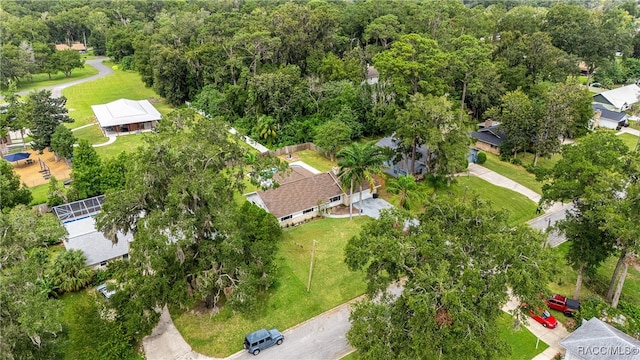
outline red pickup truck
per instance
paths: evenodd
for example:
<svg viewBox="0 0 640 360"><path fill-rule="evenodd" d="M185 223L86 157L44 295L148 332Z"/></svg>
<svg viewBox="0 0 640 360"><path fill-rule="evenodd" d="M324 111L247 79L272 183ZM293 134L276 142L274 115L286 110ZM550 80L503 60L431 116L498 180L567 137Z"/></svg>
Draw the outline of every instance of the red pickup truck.
<svg viewBox="0 0 640 360"><path fill-rule="evenodd" d="M574 313L580 310L580 305L579 301L572 299L567 298L567 297L555 294L551 298L544 300L549 308L563 312L565 316L573 317Z"/></svg>

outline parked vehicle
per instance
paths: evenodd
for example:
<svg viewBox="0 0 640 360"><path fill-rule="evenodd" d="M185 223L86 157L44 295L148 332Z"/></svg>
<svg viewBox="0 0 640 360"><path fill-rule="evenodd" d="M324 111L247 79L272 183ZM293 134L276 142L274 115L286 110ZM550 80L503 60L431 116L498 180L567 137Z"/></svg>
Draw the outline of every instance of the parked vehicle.
<svg viewBox="0 0 640 360"><path fill-rule="evenodd" d="M523 308L527 309L530 316L544 327L552 329L556 328L558 324L556 319L550 314L548 310L544 309L538 309L534 310L533 308L527 306L527 304L522 304Z"/></svg>
<svg viewBox="0 0 640 360"><path fill-rule="evenodd" d="M103 294L105 298L109 299L116 291L114 290L108 290L107 288L107 284L102 284L97 287L97 289L98 291Z"/></svg>
<svg viewBox="0 0 640 360"><path fill-rule="evenodd" d="M262 329L249 334L245 336L244 344L244 348L250 353L254 355L259 355L260 351L265 349L275 344L280 345L283 343L284 337L276 328L270 330Z"/></svg>
<svg viewBox="0 0 640 360"><path fill-rule="evenodd" d="M571 317L580 310L580 305L579 301L572 299L567 298L567 297L555 294L551 298L544 300L549 308L563 312L564 315Z"/></svg>

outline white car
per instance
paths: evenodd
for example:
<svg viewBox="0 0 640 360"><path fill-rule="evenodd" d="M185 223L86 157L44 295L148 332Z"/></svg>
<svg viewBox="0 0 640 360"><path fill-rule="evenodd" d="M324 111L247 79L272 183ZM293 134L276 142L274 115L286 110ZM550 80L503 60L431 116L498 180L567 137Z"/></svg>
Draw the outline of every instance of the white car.
<svg viewBox="0 0 640 360"><path fill-rule="evenodd" d="M109 299L116 291L114 290L108 290L106 284L102 284L97 287L97 289L98 291L103 294L105 298Z"/></svg>

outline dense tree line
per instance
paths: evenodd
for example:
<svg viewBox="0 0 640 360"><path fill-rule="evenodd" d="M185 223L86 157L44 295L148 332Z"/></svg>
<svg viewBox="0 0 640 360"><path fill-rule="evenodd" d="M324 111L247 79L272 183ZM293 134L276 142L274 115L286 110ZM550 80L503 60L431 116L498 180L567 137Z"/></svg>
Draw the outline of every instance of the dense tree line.
<svg viewBox="0 0 640 360"><path fill-rule="evenodd" d="M8 1L0 15L7 30L2 34L5 48L2 57L10 61L16 51L37 63L39 45L59 42L86 41L96 54L106 54L126 68L138 71L145 82L171 103L177 105L190 101L212 116L223 116L241 130L274 145L298 143L323 137L320 125L336 120L349 127L351 139L376 134L387 134L397 130L394 113L409 103L408 97L417 93L436 96L448 95L458 107L480 119L490 107L499 105L506 92L521 89L530 97L540 97L539 83L564 83L568 75L578 75L578 61L584 61L591 76L598 69L615 68L614 55L620 51L628 59L634 54L634 20L637 10L627 3L613 2L604 8L591 9L596 3L571 4L539 2L481 1L460 2L455 0L412 2L390 0L354 2L279 2L245 1L230 3L202 1L185 2L171 1L124 2L118 1L43 3ZM362 86L368 63L379 70L380 82L375 86ZM633 62L625 60L624 76L614 73L616 81L639 77ZM31 73L17 66L2 66L17 75L6 75L5 79Z"/></svg>
<svg viewBox="0 0 640 360"><path fill-rule="evenodd" d="M118 231L135 231L130 260L115 266L118 289L111 302L118 310L112 330L131 345L152 328L158 316L155 310L166 304L189 305L198 300L215 309L223 303L240 310L250 309L273 283L275 251L281 230L272 216L249 204L236 206L232 195L241 188L249 164L253 176L278 165L266 159L250 159L224 130L228 123L271 146L314 141L333 156L338 153L352 195L379 165L380 150L370 145L347 145L360 138L394 133L402 151L414 165L418 146L428 147L427 165L434 180L452 181L452 175L464 167L471 119L496 118L510 135L505 153L534 152L537 159L560 152L559 136L583 136L592 113L589 94L576 83L580 61L586 63L588 80L619 82L634 81L640 74L637 56L640 42L633 29L638 6L614 2L602 8L597 3L560 3L497 1L363 1L359 2L209 1L74 1L60 2L4 1L0 16L3 24L1 82L4 86L38 72L51 73L72 61L70 52L53 52L53 43L86 42L96 54L109 56L127 70L138 71L146 84L175 106L189 102L208 116L200 118L185 109L170 114L135 156L102 161L86 141L72 150L73 139L58 125L68 120L60 102L46 93L35 94L24 104L12 98L2 126L33 127L37 148L55 147L63 157L74 153L73 184L69 191L53 180L48 198L51 204L107 192L105 207L98 220L99 227L116 242ZM419 223L402 211L386 214L348 244L346 260L352 269L367 270L371 297L394 280L408 279L401 298L360 304L355 310L349 340L366 357L394 356L459 358L461 353L484 359L507 355L506 348L488 328L493 328L509 288L519 298L533 303L548 281L548 260L541 235L525 227L508 227L505 216L475 198L452 203L430 202L418 216ZM618 253L620 261L611 282L609 298L619 297L629 261L637 251L637 228L624 219L638 215L638 182L625 182L638 166L619 155L620 143L596 138L564 153L568 161L549 172L543 200L572 200L577 208L561 226L573 244L567 259L582 275L594 270L608 254ZM16 262L2 267L2 282L12 285L0 294L8 299L14 290L31 297L36 308L48 306L52 287L35 288L39 253L19 244L20 237L7 230L2 249L15 249ZM50 355L40 347L54 341L60 323L14 322L26 309L8 309L9 329L17 341L0 346L23 357ZM73 253L62 256L42 279L56 279L55 293L76 290L88 283ZM16 179L3 170L3 188L16 194L1 206L7 209L31 201ZM586 189L564 189L575 177L599 174L614 174ZM410 195L414 180L401 177L390 189L402 197L404 205L417 200ZM602 144L610 160L605 165L579 156ZM378 84L366 83L370 64L379 72ZM0 224L9 229L16 226L4 215ZM34 122L19 123L33 114ZM482 343L498 344L489 350ZM54 303L47 311L58 311Z"/></svg>

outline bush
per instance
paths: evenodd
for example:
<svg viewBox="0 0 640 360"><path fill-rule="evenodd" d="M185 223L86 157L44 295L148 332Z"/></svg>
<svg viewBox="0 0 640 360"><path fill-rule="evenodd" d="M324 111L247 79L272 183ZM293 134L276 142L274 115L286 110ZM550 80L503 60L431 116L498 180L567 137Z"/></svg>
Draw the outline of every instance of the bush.
<svg viewBox="0 0 640 360"><path fill-rule="evenodd" d="M479 164L484 164L486 162L487 158L487 157L486 153L482 152L479 152L477 155L476 162Z"/></svg>
<svg viewBox="0 0 640 360"><path fill-rule="evenodd" d="M56 256L49 270L48 274L60 292L73 292L81 290L91 283L93 276L93 270L87 267L85 263L86 259L81 250L65 250Z"/></svg>
<svg viewBox="0 0 640 360"><path fill-rule="evenodd" d="M519 158L512 158L510 161L512 164L521 166L522 164L522 160Z"/></svg>

